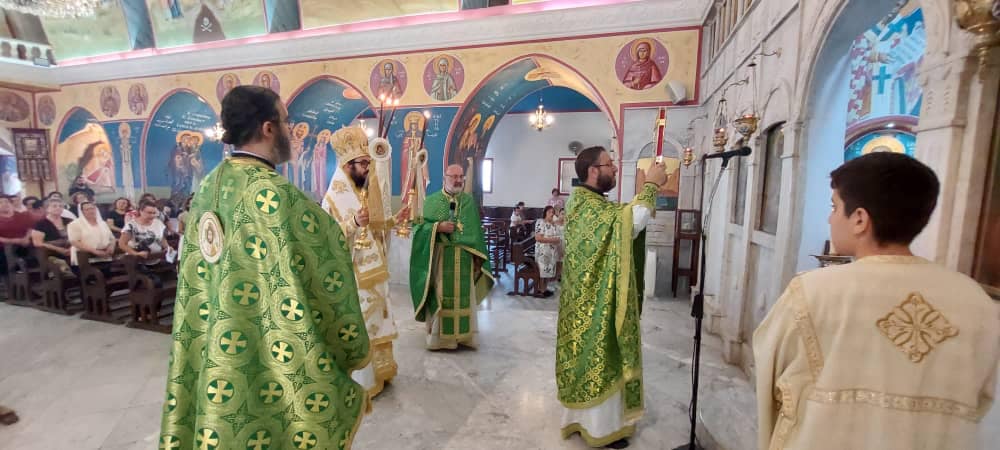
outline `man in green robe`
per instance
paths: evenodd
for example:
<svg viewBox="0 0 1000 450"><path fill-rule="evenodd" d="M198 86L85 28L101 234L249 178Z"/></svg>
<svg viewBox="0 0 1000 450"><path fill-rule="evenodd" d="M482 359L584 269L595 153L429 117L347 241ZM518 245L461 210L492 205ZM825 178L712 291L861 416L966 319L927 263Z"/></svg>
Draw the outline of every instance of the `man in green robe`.
<svg viewBox="0 0 1000 450"><path fill-rule="evenodd" d="M159 449L348 449L368 404L364 389L351 379L351 373L369 362L369 342L361 309L350 254L339 226L327 213L275 171L275 165L290 160L288 112L274 91L256 86L235 87L223 100L221 119L226 132L222 140L237 149L205 178L191 205L179 267L172 345Z"/></svg>
<svg viewBox="0 0 1000 450"><path fill-rule="evenodd" d="M640 325L644 237L642 233L654 209L654 201L660 185L666 182L665 166L658 161L647 171L645 184L630 203L622 205L608 201L604 195L616 186L617 169L608 152L603 147L592 147L581 151L575 162L576 174L585 183L575 188L566 206L567 220L564 231L565 245L557 335L556 375L559 399L564 408L561 433L565 439L578 431L588 445L595 447L625 448L643 411Z"/></svg>
<svg viewBox="0 0 1000 450"><path fill-rule="evenodd" d="M446 168L443 191L429 195L425 200L422 219L418 219L413 228L413 239L410 263L410 285L416 320L427 324L427 349L455 349L460 344L473 348L477 347L477 306L486 296L494 284L478 207L472 195L463 191L465 177L463 168L457 164Z"/></svg>

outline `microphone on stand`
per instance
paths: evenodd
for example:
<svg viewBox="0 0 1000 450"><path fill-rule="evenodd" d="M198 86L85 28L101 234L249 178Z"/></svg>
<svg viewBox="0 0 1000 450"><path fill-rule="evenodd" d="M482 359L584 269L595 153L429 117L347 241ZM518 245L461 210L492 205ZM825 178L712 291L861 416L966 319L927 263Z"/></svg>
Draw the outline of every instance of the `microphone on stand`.
<svg viewBox="0 0 1000 450"><path fill-rule="evenodd" d="M709 153L703 156L703 159L721 158L725 159L729 159L733 157L738 157L749 156L752 152L752 148L745 146L740 148L721 152Z"/></svg>

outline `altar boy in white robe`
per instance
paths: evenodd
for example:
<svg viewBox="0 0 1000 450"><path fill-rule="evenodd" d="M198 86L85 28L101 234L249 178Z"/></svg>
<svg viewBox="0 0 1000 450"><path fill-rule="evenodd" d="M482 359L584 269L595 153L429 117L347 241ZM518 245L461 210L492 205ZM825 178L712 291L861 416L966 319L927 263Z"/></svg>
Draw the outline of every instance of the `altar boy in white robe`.
<svg viewBox="0 0 1000 450"><path fill-rule="evenodd" d="M996 305L973 279L912 254L909 245L927 224L939 194L939 182L931 169L907 155L877 152L849 161L831 173L832 209L829 219L832 243L839 253L855 257L854 263L807 272L794 278L753 336L759 420L759 449L975 449L979 424L992 405L1000 352L1000 316Z"/></svg>

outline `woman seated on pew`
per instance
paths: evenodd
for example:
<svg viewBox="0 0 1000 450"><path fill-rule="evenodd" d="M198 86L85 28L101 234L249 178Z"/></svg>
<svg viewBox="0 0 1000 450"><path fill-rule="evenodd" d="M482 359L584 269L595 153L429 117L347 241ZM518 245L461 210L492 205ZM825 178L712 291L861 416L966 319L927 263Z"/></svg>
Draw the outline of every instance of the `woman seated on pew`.
<svg viewBox="0 0 1000 450"><path fill-rule="evenodd" d="M45 201L45 217L36 223L31 233L32 242L35 247L49 250L52 254L48 256L49 261L59 269L63 274L73 275L68 263L70 252L67 230L67 226L72 220L63 216L64 206L61 198L51 197Z"/></svg>
<svg viewBox="0 0 1000 450"><path fill-rule="evenodd" d="M114 201L112 210L108 212L108 216L106 222L113 233L120 234L125 226L127 216L132 209L131 201L128 198L120 197Z"/></svg>
<svg viewBox="0 0 1000 450"><path fill-rule="evenodd" d="M155 203L148 201L143 201L138 209L139 215L133 220L127 222L118 241L119 248L128 255L139 257L143 261L136 266L139 271L150 277L158 288L162 285L161 280L149 270L149 266L154 266L158 264L166 251L171 248L167 242L165 235L166 225L158 218L159 212Z"/></svg>
<svg viewBox="0 0 1000 450"><path fill-rule="evenodd" d="M83 251L90 254L88 261L107 275L115 250L116 240L108 224L100 220L96 204L88 200L79 205L81 212L81 217L70 223L67 228L68 237L71 244L71 262L73 270L78 273L78 251Z"/></svg>

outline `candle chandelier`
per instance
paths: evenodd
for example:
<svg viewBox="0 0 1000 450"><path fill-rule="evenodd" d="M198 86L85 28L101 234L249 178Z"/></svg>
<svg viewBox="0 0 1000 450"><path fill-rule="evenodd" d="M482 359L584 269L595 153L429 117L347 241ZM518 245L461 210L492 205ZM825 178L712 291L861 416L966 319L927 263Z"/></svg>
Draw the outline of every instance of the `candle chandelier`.
<svg viewBox="0 0 1000 450"><path fill-rule="evenodd" d="M540 132L552 124L554 119L544 108L541 96L539 98L539 103L536 111L529 116L529 122L531 126Z"/></svg>
<svg viewBox="0 0 1000 450"><path fill-rule="evenodd" d="M72 18L92 16L95 14L95 9L101 4L101 0L0 0L0 8L35 15L40 17L63 18Z"/></svg>

